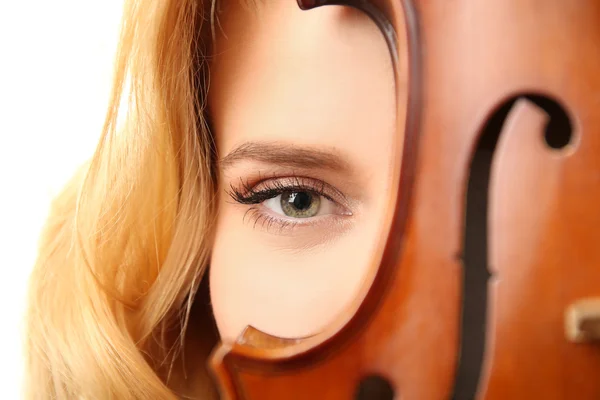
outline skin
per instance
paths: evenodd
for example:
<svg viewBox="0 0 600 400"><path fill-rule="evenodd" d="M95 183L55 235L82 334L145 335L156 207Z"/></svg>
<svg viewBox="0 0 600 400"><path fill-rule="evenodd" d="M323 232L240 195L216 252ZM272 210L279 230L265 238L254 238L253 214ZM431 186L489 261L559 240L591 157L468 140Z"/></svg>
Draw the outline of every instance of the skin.
<svg viewBox="0 0 600 400"><path fill-rule="evenodd" d="M288 338L306 337L321 331L356 300L384 237L383 224L391 194L394 149L397 145L393 72L385 41L373 23L358 11L342 7L324 7L310 11L301 11L294 1L270 0L249 8L243 7L238 0L228 0L222 5L217 32L216 50L211 62L209 107L220 160L219 214L210 268L210 297L219 332L223 340L235 340L248 325L272 335ZM257 204L239 204L231 195L232 190L240 193L299 184L320 189L331 199L320 197L319 213L307 219L281 215L280 197Z"/></svg>

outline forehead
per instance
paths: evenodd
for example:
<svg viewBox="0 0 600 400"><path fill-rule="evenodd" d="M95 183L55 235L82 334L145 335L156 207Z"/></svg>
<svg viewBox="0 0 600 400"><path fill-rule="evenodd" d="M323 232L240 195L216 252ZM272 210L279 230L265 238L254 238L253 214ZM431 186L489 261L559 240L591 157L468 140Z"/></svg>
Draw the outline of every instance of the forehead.
<svg viewBox="0 0 600 400"><path fill-rule="evenodd" d="M217 40L211 63L211 76L209 94L209 108L216 130L216 139L222 154L243 142L251 140L288 140L298 144L322 144L332 146L342 145L369 150L365 145L381 131L382 146L389 146L389 138L383 137L394 117L393 77L391 63L383 37L373 23L358 11L349 8L332 6L309 11L301 11L294 1L269 0L244 7L239 0L230 0L223 3L216 28Z"/></svg>

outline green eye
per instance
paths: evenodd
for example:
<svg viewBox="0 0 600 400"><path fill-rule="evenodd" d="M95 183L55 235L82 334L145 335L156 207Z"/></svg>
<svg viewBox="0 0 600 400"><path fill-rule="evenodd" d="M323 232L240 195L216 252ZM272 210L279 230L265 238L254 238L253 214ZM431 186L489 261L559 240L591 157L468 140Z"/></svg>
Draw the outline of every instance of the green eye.
<svg viewBox="0 0 600 400"><path fill-rule="evenodd" d="M283 214L289 217L296 218L309 218L314 216L319 212L321 201L319 196L307 191L286 191L281 194L280 203Z"/></svg>

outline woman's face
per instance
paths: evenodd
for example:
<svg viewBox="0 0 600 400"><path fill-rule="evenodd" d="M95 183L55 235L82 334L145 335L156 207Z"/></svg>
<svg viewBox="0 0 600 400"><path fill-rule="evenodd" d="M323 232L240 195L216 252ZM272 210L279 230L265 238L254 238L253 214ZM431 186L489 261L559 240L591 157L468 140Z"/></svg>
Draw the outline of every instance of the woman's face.
<svg viewBox="0 0 600 400"><path fill-rule="evenodd" d="M235 340L246 326L251 326L271 335L290 338L304 337L320 331L356 299L373 259L379 258L378 250L385 233L382 228L391 194L394 148L397 144L393 71L385 41L373 23L358 11L344 7L324 7L310 11L301 11L293 0L269 0L245 9L238 0L224 1L216 28L218 39L211 67L209 106L220 159L219 215L210 268L211 299L219 331L224 340Z"/></svg>

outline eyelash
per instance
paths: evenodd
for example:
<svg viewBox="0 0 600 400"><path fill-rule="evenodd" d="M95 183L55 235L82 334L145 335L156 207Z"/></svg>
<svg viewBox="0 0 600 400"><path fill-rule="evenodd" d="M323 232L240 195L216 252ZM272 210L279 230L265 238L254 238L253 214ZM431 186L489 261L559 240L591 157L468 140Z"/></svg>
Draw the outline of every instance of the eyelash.
<svg viewBox="0 0 600 400"><path fill-rule="evenodd" d="M247 182L241 182L241 190L232 186L229 195L238 203L248 205L259 204L280 194L286 191L305 191L320 195L331 201L337 201L327 194L325 189L327 185L325 182L319 180L301 177L293 177L284 179L292 179L292 184L285 184L278 180L269 180L252 186ZM258 190L255 188L263 186Z"/></svg>
<svg viewBox="0 0 600 400"><path fill-rule="evenodd" d="M240 180L240 187L236 188L232 184L228 193L231 198L237 203L245 205L252 205L244 216L244 220L248 216L254 220L254 228L259 224L264 228L269 229L275 226L281 231L290 229L300 225L305 225L309 221L303 222L290 219L290 220L270 215L259 208L258 205L287 191L304 191L321 196L337 204L344 202L345 198L340 192L323 181L316 179L296 176L277 179L271 179L263 181L253 185L248 181ZM333 196L328 193L336 193ZM335 196L338 200L334 199Z"/></svg>
<svg viewBox="0 0 600 400"><path fill-rule="evenodd" d="M248 210L244 216L244 221L248 217L254 220L253 228L260 224L260 227L264 228L268 231L273 227L277 227L280 232L288 230L293 228L302 223L276 217L268 215L260 210L256 207L253 207Z"/></svg>

